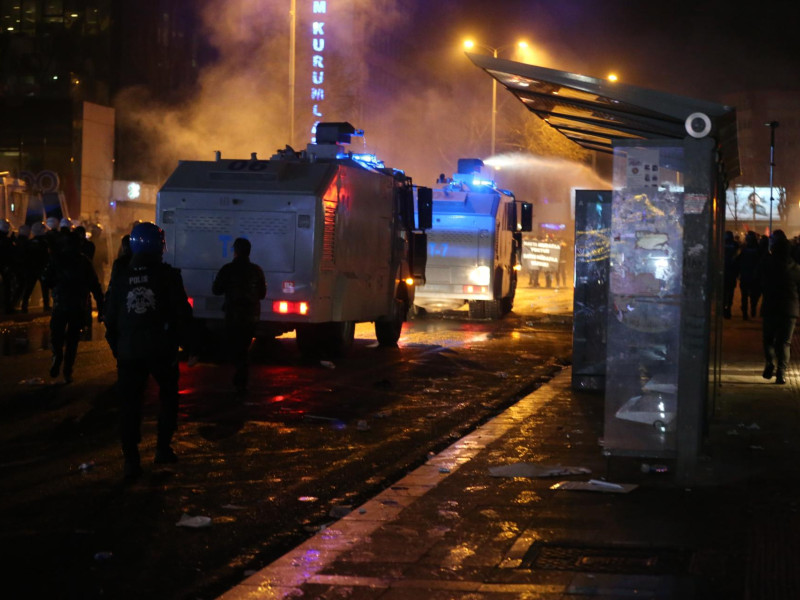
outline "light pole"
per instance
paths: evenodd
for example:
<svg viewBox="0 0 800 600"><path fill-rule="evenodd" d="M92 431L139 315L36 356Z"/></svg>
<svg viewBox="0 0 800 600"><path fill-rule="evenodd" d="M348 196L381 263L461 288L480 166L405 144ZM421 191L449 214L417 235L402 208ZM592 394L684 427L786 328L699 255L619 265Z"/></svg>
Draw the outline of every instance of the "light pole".
<svg viewBox="0 0 800 600"><path fill-rule="evenodd" d="M497 103L497 81L493 76L492 81L492 102L491 125L491 156L494 156L496 145L496 125ZM513 44L503 46L496 48L476 43L472 39L464 40L464 47L466 51L476 47L485 49L492 53L493 58L498 58L499 51L510 47L527 48L527 43L523 41Z"/></svg>
<svg viewBox="0 0 800 600"><path fill-rule="evenodd" d="M296 0L290 0L290 26L289 55L289 121L290 125L289 144L294 146L295 110L295 93L296 48Z"/></svg>
<svg viewBox="0 0 800 600"><path fill-rule="evenodd" d="M775 164L774 160L775 130L779 124L777 121L772 121L765 124L767 126L771 128L770 149L770 161L769 165L770 169L769 174L770 198L769 225L770 239L772 239L773 230L772 225L772 207L774 199L773 198L773 172Z"/></svg>

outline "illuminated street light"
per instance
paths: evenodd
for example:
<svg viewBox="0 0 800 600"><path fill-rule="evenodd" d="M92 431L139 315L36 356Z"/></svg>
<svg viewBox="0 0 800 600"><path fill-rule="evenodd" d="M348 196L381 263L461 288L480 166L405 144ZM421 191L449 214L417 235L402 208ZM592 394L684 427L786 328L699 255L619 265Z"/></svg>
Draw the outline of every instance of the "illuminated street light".
<svg viewBox="0 0 800 600"><path fill-rule="evenodd" d="M502 50L513 47L524 49L528 47L527 41L520 41L515 44L506 45L496 48L474 42L474 40L468 39L463 42L465 50L470 50L474 48L482 48L492 53L493 58L498 58L498 53ZM495 155L496 139L496 125L497 103L497 80L492 77L492 102L491 125L491 156Z"/></svg>
<svg viewBox="0 0 800 600"><path fill-rule="evenodd" d="M610 82L616 82L618 81L618 77L617 74L613 73L609 73L607 77L607 80Z"/></svg>

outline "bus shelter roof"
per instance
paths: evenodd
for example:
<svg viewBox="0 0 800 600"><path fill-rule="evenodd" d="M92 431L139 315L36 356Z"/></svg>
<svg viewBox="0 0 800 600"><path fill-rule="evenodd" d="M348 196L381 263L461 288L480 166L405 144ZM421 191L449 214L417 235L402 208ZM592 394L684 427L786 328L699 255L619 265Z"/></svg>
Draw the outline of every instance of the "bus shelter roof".
<svg viewBox="0 0 800 600"><path fill-rule="evenodd" d="M729 181L740 174L735 108L721 104L675 95L639 87L473 53L466 53L471 61L494 78L534 113L563 135L586 149L612 153L614 142L618 140L634 140L681 139L690 136L697 138L709 136L715 140L725 175Z"/></svg>

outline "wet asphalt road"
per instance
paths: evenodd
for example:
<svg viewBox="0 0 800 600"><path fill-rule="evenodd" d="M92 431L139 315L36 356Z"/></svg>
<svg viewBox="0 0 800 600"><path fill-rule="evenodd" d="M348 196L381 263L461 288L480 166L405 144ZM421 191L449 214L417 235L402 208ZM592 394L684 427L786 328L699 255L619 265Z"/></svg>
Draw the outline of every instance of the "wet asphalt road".
<svg viewBox="0 0 800 600"><path fill-rule="evenodd" d="M181 365L182 387L180 426L174 445L181 462L166 468L150 465L155 438L155 388L150 388L141 445L146 475L133 487L121 484L121 459L117 441L113 361L97 325L93 341L82 342L73 384L50 380L47 321L42 317L0 330L4 356L0 360L2 423L1 504L3 561L16 587L32 596L71 598L212 598L277 557L352 506L358 505L552 376L568 361L571 351L571 293L522 288L518 293L514 312L501 321L468 321L465 312L433 315L407 323L397 349L377 348L371 325L360 325L352 354L331 364L303 362L290 337L258 343L252 351L251 389L243 399L231 394L229 368L220 364ZM176 526L184 514L211 523L206 528Z"/></svg>

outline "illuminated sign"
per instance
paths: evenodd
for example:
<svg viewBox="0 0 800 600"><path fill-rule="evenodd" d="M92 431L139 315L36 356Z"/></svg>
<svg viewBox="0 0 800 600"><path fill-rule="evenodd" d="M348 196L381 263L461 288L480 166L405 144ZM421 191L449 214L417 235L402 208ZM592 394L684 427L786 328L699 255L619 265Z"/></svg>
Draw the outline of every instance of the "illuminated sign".
<svg viewBox="0 0 800 600"><path fill-rule="evenodd" d="M775 187L771 190L767 187L737 185L726 191L726 219L733 221L768 221L770 217L770 209L774 218L782 218L786 205L786 189L782 187Z"/></svg>
<svg viewBox="0 0 800 600"><path fill-rule="evenodd" d="M311 142L316 144L316 130L323 117L323 103L325 99L325 76L324 55L326 43L325 29L328 10L328 0L311 0L313 18L311 26L311 81L312 85L310 97L312 102L312 110L313 124L311 130Z"/></svg>
<svg viewBox="0 0 800 600"><path fill-rule="evenodd" d="M140 197L141 189L141 185L137 182L129 182L127 186L127 198L130 200L135 200Z"/></svg>

